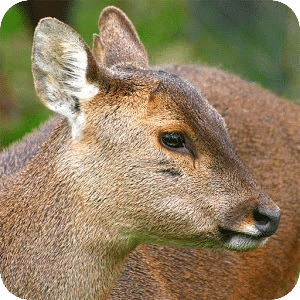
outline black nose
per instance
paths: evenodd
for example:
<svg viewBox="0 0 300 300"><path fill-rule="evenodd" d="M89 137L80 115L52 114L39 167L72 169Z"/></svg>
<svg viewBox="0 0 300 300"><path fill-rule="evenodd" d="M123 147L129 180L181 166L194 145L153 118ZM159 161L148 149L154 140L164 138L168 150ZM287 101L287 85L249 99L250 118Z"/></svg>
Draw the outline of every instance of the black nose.
<svg viewBox="0 0 300 300"><path fill-rule="evenodd" d="M281 214L279 209L276 209L272 210L263 208L259 208L254 211L253 217L256 222L256 228L260 231L260 235L263 236L270 236L275 233L278 227L280 220L280 218Z"/></svg>

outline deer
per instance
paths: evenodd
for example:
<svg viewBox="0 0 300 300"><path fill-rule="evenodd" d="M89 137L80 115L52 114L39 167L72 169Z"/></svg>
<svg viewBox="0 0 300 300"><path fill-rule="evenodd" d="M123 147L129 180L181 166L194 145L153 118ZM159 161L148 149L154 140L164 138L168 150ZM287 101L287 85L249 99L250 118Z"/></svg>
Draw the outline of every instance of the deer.
<svg viewBox="0 0 300 300"><path fill-rule="evenodd" d="M99 22L99 34L95 34L91 51L79 34L67 25L54 18L43 18L35 29L32 51L32 71L36 93L44 104L56 114L38 129L0 153L0 270L2 281L10 292L24 299L273 299L289 292L295 284L300 258L299 170L300 154L299 124L300 108L256 85L214 68L183 65L150 66L146 51L130 19L118 8L111 6L101 12Z"/></svg>

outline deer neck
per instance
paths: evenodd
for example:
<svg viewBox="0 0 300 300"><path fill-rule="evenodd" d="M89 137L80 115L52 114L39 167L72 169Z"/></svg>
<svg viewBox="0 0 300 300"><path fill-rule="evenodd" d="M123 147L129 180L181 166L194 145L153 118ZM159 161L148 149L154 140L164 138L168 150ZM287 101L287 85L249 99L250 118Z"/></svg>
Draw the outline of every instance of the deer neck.
<svg viewBox="0 0 300 300"><path fill-rule="evenodd" d="M14 266L14 261L9 265L11 276L15 280L7 284L16 289L16 295L19 287L26 283L36 286L36 290L43 291L43 286L47 286L47 290L41 298L62 299L106 299L118 278L127 257L135 247L135 243L129 242L127 238L120 235L118 228L111 226L91 204L88 198L81 193L75 180L76 174L72 174L68 161L64 158L69 146L69 131L67 122L63 119L55 119L56 125L48 140L44 141L40 151L28 164L23 172L12 185L7 199L13 199L17 196L21 200L17 203L4 199L5 206L2 210L9 216L3 225L3 234L8 238L5 247L7 255L17 248L23 258ZM18 295L22 298L32 298L32 295ZM9 244L9 236L14 236L13 243ZM51 280L55 277L61 280Z"/></svg>

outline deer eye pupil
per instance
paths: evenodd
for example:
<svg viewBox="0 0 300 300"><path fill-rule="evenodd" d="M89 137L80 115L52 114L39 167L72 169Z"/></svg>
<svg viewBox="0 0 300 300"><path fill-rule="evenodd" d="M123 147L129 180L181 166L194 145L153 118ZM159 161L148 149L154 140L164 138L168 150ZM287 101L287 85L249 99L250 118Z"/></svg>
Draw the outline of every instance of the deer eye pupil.
<svg viewBox="0 0 300 300"><path fill-rule="evenodd" d="M166 132L161 135L161 140L164 146L171 148L184 148L185 146L185 139L184 135L180 132Z"/></svg>

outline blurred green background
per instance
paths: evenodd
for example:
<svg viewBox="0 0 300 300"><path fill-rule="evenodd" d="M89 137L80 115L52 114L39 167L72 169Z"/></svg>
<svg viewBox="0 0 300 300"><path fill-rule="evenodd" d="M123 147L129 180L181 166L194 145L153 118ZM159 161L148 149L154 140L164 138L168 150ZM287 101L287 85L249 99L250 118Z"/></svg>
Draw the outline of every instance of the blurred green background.
<svg viewBox="0 0 300 300"><path fill-rule="evenodd" d="M92 45L92 34L98 32L97 23L100 11L108 5L114 5L122 9L133 22L149 54L151 64L176 63L201 64L217 67L240 76L249 81L255 82L281 96L300 104L300 31L298 20L290 8L279 2L264 0L142 0L129 1L123 0L109 1L105 0L75 0L71 1L25 1L12 7L3 18L0 31L0 149L19 139L27 132L38 126L40 122L47 119L51 113L40 103L35 94L31 72L31 51L33 31L38 19L45 16L53 16L69 24L82 35L88 45Z"/></svg>

